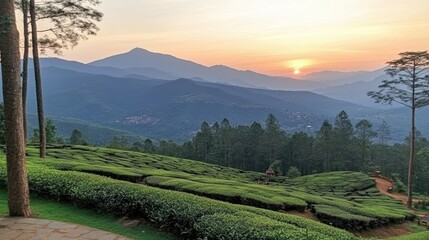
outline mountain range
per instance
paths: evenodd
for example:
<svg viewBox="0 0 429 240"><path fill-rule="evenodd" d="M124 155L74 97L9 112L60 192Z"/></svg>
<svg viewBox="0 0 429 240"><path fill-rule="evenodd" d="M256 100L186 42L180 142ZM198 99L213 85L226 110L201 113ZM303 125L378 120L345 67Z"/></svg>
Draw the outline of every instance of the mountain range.
<svg viewBox="0 0 429 240"><path fill-rule="evenodd" d="M375 89L384 76L383 69L350 73L336 72L322 72L304 76L306 80L264 75L251 71L243 71L224 66L215 66L209 67L169 55L153 53L143 49L134 49L127 53L116 55L87 64L55 58L45 58L41 60L43 78L45 109L46 114L61 122L58 130L64 135L69 135L71 126L90 126L91 136L97 131L116 133L127 135L139 135L183 141L192 137L204 121L211 123L228 118L232 124L250 124L255 121L263 123L268 113L273 113L287 132L304 131L312 133L318 130L322 121L326 119L333 121L336 114L345 109L354 122L364 117L378 123L390 116L402 116L404 109L382 110L373 108L365 92ZM391 121L394 132L400 140L407 134L402 126L408 121L407 115ZM28 113L36 113L34 84L30 74ZM103 139L97 138L98 144L107 141L107 137Z"/></svg>
<svg viewBox="0 0 429 240"><path fill-rule="evenodd" d="M288 131L310 130L325 118L332 117L343 109L347 109L351 115L358 116L371 109L354 104L337 100L307 91L288 91L247 88L197 81L183 78L175 80L144 80L136 78L116 77L98 74L85 73L53 67L43 68L45 112L48 115L66 118L79 119L112 128L159 138L169 138L182 140L190 138L204 120L211 123L227 118L234 124L250 124L254 121L263 122L269 113L275 114L283 125ZM36 113L34 85L30 79L28 112Z"/></svg>

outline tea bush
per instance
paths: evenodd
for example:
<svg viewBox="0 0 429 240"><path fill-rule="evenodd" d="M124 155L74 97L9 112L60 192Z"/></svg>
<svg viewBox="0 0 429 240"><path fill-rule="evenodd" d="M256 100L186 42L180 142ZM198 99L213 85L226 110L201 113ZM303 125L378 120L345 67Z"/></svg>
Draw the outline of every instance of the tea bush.
<svg viewBox="0 0 429 240"><path fill-rule="evenodd" d="M186 193L166 190L151 187L108 178L91 174L72 171L61 171L29 162L28 167L28 177L31 191L50 196L57 199L71 201L80 206L120 215L143 217L159 226L180 234L184 237L194 239L198 237L210 239L250 239L340 239L348 240L356 239L352 234L306 219L252 207L232 204ZM0 181L3 186L6 182L6 169L4 160L0 160Z"/></svg>

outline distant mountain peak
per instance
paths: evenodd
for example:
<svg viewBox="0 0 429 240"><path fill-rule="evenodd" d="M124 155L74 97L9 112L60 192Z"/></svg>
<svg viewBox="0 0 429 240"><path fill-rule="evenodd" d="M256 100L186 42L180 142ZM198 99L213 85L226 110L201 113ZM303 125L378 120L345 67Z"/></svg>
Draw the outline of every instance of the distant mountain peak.
<svg viewBox="0 0 429 240"><path fill-rule="evenodd" d="M211 66L211 68L224 68L233 69L230 67L222 64L219 64Z"/></svg>
<svg viewBox="0 0 429 240"><path fill-rule="evenodd" d="M143 52L146 53L151 51L149 51L143 48L137 47L134 48L129 51L129 53L139 53Z"/></svg>
<svg viewBox="0 0 429 240"><path fill-rule="evenodd" d="M123 53L118 55L135 55L137 56L142 55L146 55L149 57L159 57L170 58L175 60L191 62L187 60L181 59L169 54L160 53L151 51L143 48L137 47L132 49L128 52ZM112 57L114 57L113 55ZM110 58L109 56L108 58Z"/></svg>
<svg viewBox="0 0 429 240"><path fill-rule="evenodd" d="M210 67L191 61L183 59L167 54L152 52L148 50L136 47L128 52L115 55L89 63L89 65L95 66L112 67L126 70L132 68L151 68L159 70L171 76L187 78L198 78L203 79L209 82L248 87L273 89L292 90L315 89L325 85L309 81L300 81L292 78L286 77L271 76L248 70L240 70L224 65L217 65Z"/></svg>

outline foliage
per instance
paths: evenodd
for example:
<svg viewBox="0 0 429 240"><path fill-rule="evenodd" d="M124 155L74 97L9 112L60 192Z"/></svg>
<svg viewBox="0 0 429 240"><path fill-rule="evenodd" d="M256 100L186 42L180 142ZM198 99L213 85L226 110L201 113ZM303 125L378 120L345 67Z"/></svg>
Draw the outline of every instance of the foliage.
<svg viewBox="0 0 429 240"><path fill-rule="evenodd" d="M413 214L408 211L400 202L381 195L375 187L374 181L364 174L355 172L338 172L310 175L295 178L290 180L283 177L277 177L274 182L265 183L267 177L262 173L248 172L205 163L201 163L189 160L151 154L81 146L71 146L73 147L50 148L48 152L48 159L42 161L32 158L38 155L36 149L28 148L29 163L35 163L61 170L86 172L137 183L143 182L150 186L184 192L219 200L273 210L295 210L302 211L315 205L326 205L351 215L357 215L373 219L369 226L361 221L361 225L348 223L352 221L345 214L334 216L339 219L337 227L359 229L378 226L390 223L397 223L413 218ZM326 223L330 223L332 219L322 218Z"/></svg>
<svg viewBox="0 0 429 240"><path fill-rule="evenodd" d="M429 71L429 54L426 50L421 52L404 52L399 54L401 58L388 62L388 67L385 72L390 75L391 79L383 80L378 92L372 91L367 93L372 98L378 103L384 103L391 104L392 102L396 102L411 108L418 108L423 107L429 104L429 83L428 79Z"/></svg>
<svg viewBox="0 0 429 240"><path fill-rule="evenodd" d="M87 141L85 136L83 134L79 129L74 129L72 132L72 134L69 141L70 141L70 144L75 145L88 145L88 141Z"/></svg>
<svg viewBox="0 0 429 240"><path fill-rule="evenodd" d="M149 221L182 234L183 236L192 238L197 237L215 239L241 239L245 236L250 236L249 232L257 233L252 239L288 239L291 235L298 239L306 239L308 235L312 239L356 239L352 234L306 219L285 214L273 212L261 209L227 203L184 193L164 190L127 182L110 179L105 177L71 171L59 171L32 162L29 166L29 181L31 190L59 199L66 199L82 206L95 209L101 212L114 214L144 217ZM6 177L6 171L4 161L0 165L0 180L3 184Z"/></svg>
<svg viewBox="0 0 429 240"><path fill-rule="evenodd" d="M372 91L368 92L368 96L372 98L378 103L385 103L390 104L394 102L398 103L410 108L411 112L410 141L410 153L407 178L407 195L408 193L407 203L408 207L412 207L413 182L414 178L413 172L415 163L415 136L416 132L415 125L415 115L416 109L429 105L429 54L426 50L419 52L404 52L399 54L401 58L388 62L386 73L392 78L387 80L383 80L378 92Z"/></svg>
<svg viewBox="0 0 429 240"><path fill-rule="evenodd" d="M388 239L391 240L425 240L429 239L429 231L423 231L425 232L414 233L409 235L403 236L392 238Z"/></svg>
<svg viewBox="0 0 429 240"><path fill-rule="evenodd" d="M392 176L392 178L394 182L394 186L393 191L395 192L402 193L406 193L407 189L405 184L402 181L399 174L397 173L393 173Z"/></svg>
<svg viewBox="0 0 429 240"><path fill-rule="evenodd" d="M129 144L128 140L126 136L114 136L111 140L107 145L108 148L121 149L125 149L129 148Z"/></svg>
<svg viewBox="0 0 429 240"><path fill-rule="evenodd" d="M286 174L286 177L291 178L295 178L301 176L301 173L298 168L294 167L290 167Z"/></svg>
<svg viewBox="0 0 429 240"><path fill-rule="evenodd" d="M372 138L373 138L378 134L372 129L373 125L368 120L364 119L358 122L355 126L355 134L357 141L357 143L360 149L361 158L360 171L367 170L368 164L368 153L370 149L370 147L372 143Z"/></svg>
<svg viewBox="0 0 429 240"><path fill-rule="evenodd" d="M143 240L147 239L156 240L175 239L174 237L166 233L161 232L148 224L142 224L136 227L131 228L122 226L117 220L117 217L110 214L97 213L96 211L80 208L64 202L60 202L35 194L31 194L31 206L33 214L38 218L45 219L68 222L95 228L122 235L137 240ZM6 216L8 215L7 206L7 193L0 186L0 217Z"/></svg>
<svg viewBox="0 0 429 240"><path fill-rule="evenodd" d="M62 49L72 48L76 46L80 40L85 40L88 36L95 35L99 30L96 24L101 21L103 14L95 8L97 6L102 2L98 0L65 0L52 0L48 1L42 1L36 5L36 20L40 26L49 26L44 29L39 30L39 32L45 34L38 40L42 53L44 53L49 49L59 56L62 52Z"/></svg>
<svg viewBox="0 0 429 240"><path fill-rule="evenodd" d="M421 211L429 212L429 199L423 201L419 201L419 202L415 204L415 208L420 210Z"/></svg>
<svg viewBox="0 0 429 240"><path fill-rule="evenodd" d="M280 172L284 175L291 166L296 166L302 175L334 171L357 171L370 172L378 170L382 171L388 177L393 173L400 173L401 181L406 182L407 166L403 160L409 156L409 140L391 145L386 144L389 138L389 126L382 122L378 131L379 144L372 141L377 134L372 128L372 123L364 119L353 125L345 112L340 112L337 116L335 127L326 119L314 137L303 132L298 132L288 136L284 131L279 132L279 148L272 153L280 163ZM205 134L210 134L209 142L202 142L202 135L180 145L171 141L162 141L163 147L156 146L151 140L147 148L132 148L135 150L197 160L220 165L237 168L248 171L264 172L272 164L268 153L270 144L264 136L267 128L256 122L248 126L243 125L231 126L228 120L224 118L220 125L216 122L208 128L204 123ZM415 188L417 192L426 193L429 181L429 162L422 152L417 158L417 162ZM418 152L429 146L429 142L417 132L416 141L416 151ZM201 146L210 146L205 151Z"/></svg>
<svg viewBox="0 0 429 240"><path fill-rule="evenodd" d="M391 131L390 133L390 128L386 121L383 120L379 127L378 128L377 134L379 137L380 144L386 144L389 139L390 141L390 137Z"/></svg>
<svg viewBox="0 0 429 240"><path fill-rule="evenodd" d="M53 120L48 118L45 124L46 139L46 143L49 144L63 143L63 140L57 136L57 132L56 134L57 129ZM39 130L37 129L33 129L33 134L30 141L32 142L30 143L38 143L39 141Z"/></svg>
<svg viewBox="0 0 429 240"><path fill-rule="evenodd" d="M316 215L322 222L326 222L334 226L345 226L345 228L359 230L369 228L370 224L375 221L375 219L368 217L351 213L332 206L326 205L315 205L313 209L315 211Z"/></svg>
<svg viewBox="0 0 429 240"><path fill-rule="evenodd" d="M276 176L280 176L281 174L281 161L277 160L276 160L270 165L270 169L271 167L274 171L276 175Z"/></svg>
<svg viewBox="0 0 429 240"><path fill-rule="evenodd" d="M415 187L420 193L428 195L429 193L429 147L424 148L424 144L423 147L417 154L416 163L415 173L416 183ZM419 146L419 141L417 143Z"/></svg>

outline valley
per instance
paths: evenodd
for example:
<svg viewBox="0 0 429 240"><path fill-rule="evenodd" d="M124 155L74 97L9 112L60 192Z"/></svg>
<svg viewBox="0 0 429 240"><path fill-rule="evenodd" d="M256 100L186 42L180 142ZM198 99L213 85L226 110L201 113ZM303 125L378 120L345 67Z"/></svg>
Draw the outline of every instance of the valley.
<svg viewBox="0 0 429 240"><path fill-rule="evenodd" d="M377 87L384 75L380 75L374 80L368 78L383 73L379 70L372 72L360 72L348 75L332 73L328 76L322 74L319 78L326 77L344 79L333 83L332 87L320 88L312 83L306 87L295 87L289 84L282 90L271 90L269 86L263 89L236 83L219 82L211 78L205 79L201 72L182 74L188 68L177 70L181 67L190 65L198 69L204 66L163 54L157 54L141 49L135 49L130 52L88 64L53 58L41 59L44 73L44 96L46 103L46 111L49 117L55 119L63 119L59 125L59 133L64 136L69 135L75 120L85 123L83 128L88 128L92 125L113 129L120 135L141 135L154 139L170 139L181 142L188 140L198 129L203 121L212 122L217 121L221 118L227 118L234 124L250 124L254 122L262 122L269 113L274 114L280 121L284 129L290 133L303 131L313 135L325 119L333 121L333 116L344 109L356 123L359 119L368 119L376 125L386 121L392 129L392 142L403 142L407 132L404 126L409 122L407 110L398 106L394 108L378 108L383 105L367 104L373 102L365 93ZM94 131L93 127L88 136L94 143L105 145L113 136L108 134L103 137L101 131ZM36 109L33 80L30 73L28 113L35 113ZM223 74L216 72L212 74L226 80L239 76L243 79L248 79L248 72L228 71ZM426 108L417 113L423 117L418 118L417 127L423 134L427 134L427 123L424 119L429 113ZM175 63L177 73L172 73L173 68L167 71L164 65L147 65L158 61ZM125 63L126 61L135 63L126 67L115 62ZM351 82L345 85L341 82L348 76ZM35 125L33 121L28 124L30 128ZM312 80L319 75L313 74ZM296 82L305 82L301 80L292 80ZM266 81L262 78L256 81Z"/></svg>

